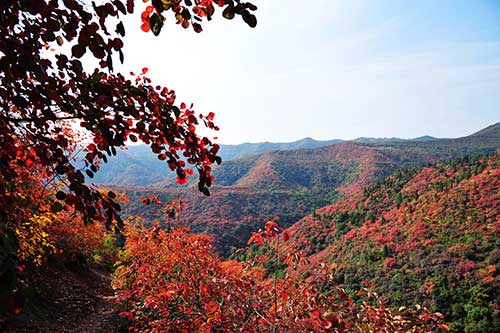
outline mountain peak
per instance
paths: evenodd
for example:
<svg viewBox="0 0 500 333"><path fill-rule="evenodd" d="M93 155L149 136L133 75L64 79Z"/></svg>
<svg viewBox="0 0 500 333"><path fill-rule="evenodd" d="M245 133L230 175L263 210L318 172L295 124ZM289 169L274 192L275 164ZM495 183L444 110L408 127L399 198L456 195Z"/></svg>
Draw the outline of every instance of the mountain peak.
<svg viewBox="0 0 500 333"><path fill-rule="evenodd" d="M439 139L428 135L424 135L424 136L417 137L412 140L417 141L430 141L437 140Z"/></svg>
<svg viewBox="0 0 500 333"><path fill-rule="evenodd" d="M297 141L301 141L308 142L315 141L313 142L318 141L310 137L306 137Z"/></svg>
<svg viewBox="0 0 500 333"><path fill-rule="evenodd" d="M497 123L492 125L491 125L481 130L470 135L468 136L473 137L491 137L495 136L496 137L500 136L500 122Z"/></svg>

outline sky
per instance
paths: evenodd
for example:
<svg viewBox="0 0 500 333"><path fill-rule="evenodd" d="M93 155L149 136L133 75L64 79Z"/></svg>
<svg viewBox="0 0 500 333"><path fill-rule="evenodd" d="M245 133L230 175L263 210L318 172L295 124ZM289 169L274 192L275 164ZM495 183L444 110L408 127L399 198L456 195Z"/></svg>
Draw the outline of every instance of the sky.
<svg viewBox="0 0 500 333"><path fill-rule="evenodd" d="M126 19L125 62L120 68L123 72L138 71L146 65L150 70L148 74L154 81L175 90L179 102L194 103L196 112L214 112L217 125L221 128L220 133L209 133L225 144L268 141L285 142L310 137L320 140L337 138L348 139L359 137L395 137L410 138L426 135L441 137L458 137L467 135L500 121L500 0L420 0L416 1L362 0L325 0L305 1L252 0L259 7L255 13L259 23L253 30L238 17L231 21L223 19L219 11L211 22L205 22L201 35L178 27L170 15L159 37L140 31L140 12Z"/></svg>

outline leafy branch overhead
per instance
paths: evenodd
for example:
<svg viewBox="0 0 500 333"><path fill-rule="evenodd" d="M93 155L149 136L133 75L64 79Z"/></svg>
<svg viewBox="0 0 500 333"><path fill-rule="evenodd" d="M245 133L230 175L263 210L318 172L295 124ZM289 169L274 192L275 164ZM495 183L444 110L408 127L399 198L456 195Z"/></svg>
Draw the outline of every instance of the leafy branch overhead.
<svg viewBox="0 0 500 333"><path fill-rule="evenodd" d="M131 77L112 71L116 56L122 63L125 29L121 17L135 12L136 1L109 0L99 4L74 0L51 1L7 0L0 4L0 130L1 180L15 186L20 175L14 167L20 165L27 168L40 168L48 172L49 181L59 181L67 185L52 207L54 212L74 208L85 216L85 221L98 220L121 228L122 223L118 213L120 208L111 196L105 196L85 182L86 177L93 178L101 163L108 163L108 157L115 155L117 149L126 145L128 140L145 142L165 165L177 174L177 181L182 184L197 170L199 190L208 196L212 184L211 165L222 161L218 154L219 146L210 139L196 134L199 125L217 131L213 112L203 115L195 113L192 104L176 103L176 91L155 84L146 76L148 69L144 68L138 75L131 73ZM238 14L251 26L255 26L254 5L230 0L215 2L211 0L182 1L148 0L141 15L143 21L142 30L159 34L170 13L174 14L177 23L187 29L191 25L196 32L202 31L201 23L212 18L216 7L221 7L225 17L231 18ZM88 73L79 59L85 56L96 59L100 67ZM74 162L82 151L84 155L84 168ZM0 199L5 198L6 191L2 186ZM64 44L69 45L70 54L65 52Z"/></svg>
<svg viewBox="0 0 500 333"><path fill-rule="evenodd" d="M167 19L166 15L170 10L174 15L177 23L187 30L190 26L198 33L203 30L201 24L204 19L210 21L215 13L215 8L214 4L219 7L223 8L222 16L227 19L233 19L236 15L240 15L245 22L252 28L256 27L257 23L257 17L250 12L257 10L256 6L250 3L244 3L237 0L220 0L216 1L210 0L195 0L194 3L190 0L153 0L150 5L142 12L141 16L142 24L141 29L146 32L151 31L154 35L159 35L164 24ZM133 8L133 3L129 9Z"/></svg>

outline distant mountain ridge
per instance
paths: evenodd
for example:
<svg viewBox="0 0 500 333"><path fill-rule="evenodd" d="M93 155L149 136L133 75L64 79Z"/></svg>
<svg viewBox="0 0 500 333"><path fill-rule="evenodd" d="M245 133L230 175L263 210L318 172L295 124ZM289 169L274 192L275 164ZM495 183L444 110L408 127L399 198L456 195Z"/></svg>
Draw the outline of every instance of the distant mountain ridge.
<svg viewBox="0 0 500 333"><path fill-rule="evenodd" d="M214 234L216 247L223 253L229 253L232 248L244 245L251 231L255 231L268 219L278 214L283 227L291 225L313 210L330 204L342 198L358 192L403 167L420 166L442 160L447 160L463 156L473 156L492 153L500 149L500 135L495 135L498 124L486 135L476 135L455 139L390 141L382 142L343 142L323 147L288 150L269 151L261 154L224 162L213 170L215 185L211 190L212 195L207 197L197 192L195 180L186 186L178 186L173 180L166 180L154 186L130 187L119 187L131 198L131 205L125 208L125 214L141 215L148 221L165 219L160 210L152 212L139 203L139 198L149 195L159 195L163 203L182 198L188 207L181 214L184 223L191 226L194 231Z"/></svg>
<svg viewBox="0 0 500 333"><path fill-rule="evenodd" d="M423 136L422 136L410 139L406 139L394 137L388 138L380 138L360 137L353 140L351 141L358 142L366 143L387 142L395 142L416 141L428 141L439 140L439 138L437 138L427 135Z"/></svg>
<svg viewBox="0 0 500 333"><path fill-rule="evenodd" d="M220 153L224 161L227 161L235 159L263 153L268 151L281 150L288 150L310 148L317 148L343 142L343 140L337 139L322 141L313 139L309 137L307 137L296 141L276 143L271 142L249 143L245 143L234 145L221 145Z"/></svg>
<svg viewBox="0 0 500 333"><path fill-rule="evenodd" d="M154 154L152 154L149 147L145 145L129 146L127 150L118 151L117 156L110 158L110 163L103 163L100 169L92 180L93 183L121 185L122 186L149 186L175 177L175 173L171 172L163 161L158 160ZM271 142L249 143L245 143L234 145L221 144L220 155L224 162L255 155L271 151L276 151L280 150L285 151L299 149L307 149L318 148L349 141L340 139L324 140L317 140L307 137L296 141L276 143ZM361 137L351 141L364 143L393 142L435 140L439 139L429 136L426 136L413 139L389 138L373 138Z"/></svg>

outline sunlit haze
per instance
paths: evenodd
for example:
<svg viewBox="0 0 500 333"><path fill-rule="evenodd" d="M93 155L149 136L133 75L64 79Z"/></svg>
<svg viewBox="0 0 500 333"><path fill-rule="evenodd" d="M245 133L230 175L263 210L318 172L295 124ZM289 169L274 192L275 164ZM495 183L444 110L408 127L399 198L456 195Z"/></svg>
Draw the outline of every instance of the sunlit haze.
<svg viewBox="0 0 500 333"><path fill-rule="evenodd" d="M254 0L257 7L258 27L252 30L238 17L231 22L222 19L219 11L213 21L205 24L201 34L175 26L174 18L169 16L160 37L140 31L140 15L132 15L126 20L125 61L122 71L139 70L145 66L150 67L149 77L176 91L180 101L194 102L196 112L215 112L217 124L222 128L216 135L222 143L269 141L291 141L306 137L318 139L348 139L361 136L410 138L425 135L440 137L456 137L466 135L500 120L500 3L494 0L458 1L344 1L322 0L305 2L296 0L280 1Z"/></svg>

